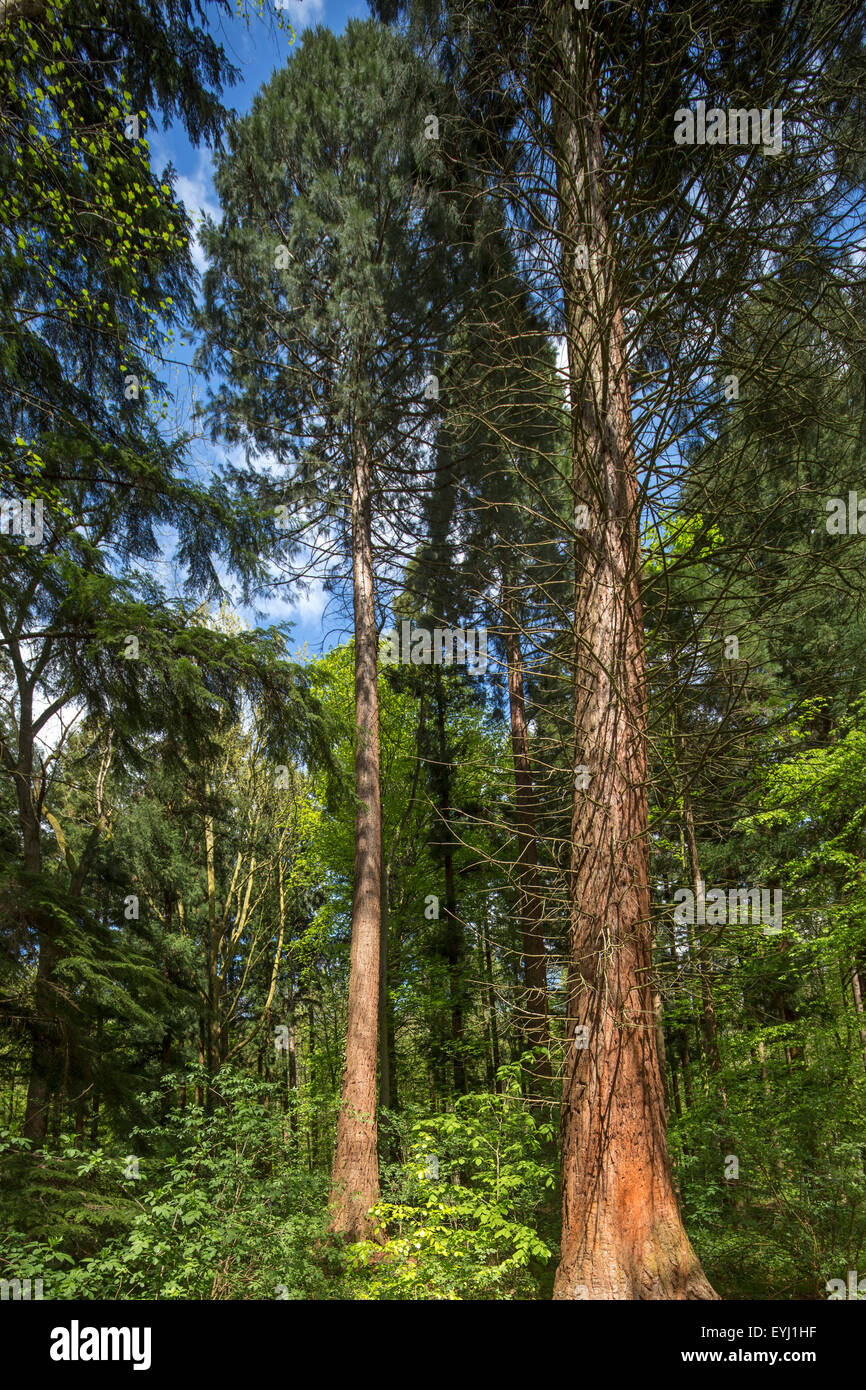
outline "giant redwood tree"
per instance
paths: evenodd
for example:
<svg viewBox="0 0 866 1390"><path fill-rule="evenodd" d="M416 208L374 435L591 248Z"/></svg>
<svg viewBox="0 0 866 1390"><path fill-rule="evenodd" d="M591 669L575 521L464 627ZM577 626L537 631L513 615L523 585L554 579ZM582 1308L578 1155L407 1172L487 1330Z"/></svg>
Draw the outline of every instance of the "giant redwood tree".
<svg viewBox="0 0 866 1390"><path fill-rule="evenodd" d="M569 888L569 987L562 1126L563 1235L556 1298L698 1299L715 1297L690 1244L678 1208L667 1149L664 1087L652 988L648 797L648 720L641 542L647 519L683 486L703 431L728 430L724 404L748 392L754 408L770 409L760 350L739 330L737 305L753 290L784 300L777 326L809 316L800 296L781 291L808 244L841 269L848 258L840 231L849 194L847 123L857 106L856 85L843 75L862 61L862 22L846 3L821 16L798 4L787 5L785 21L735 4L721 17L710 7L642 6L637 26L625 6L597 15L554 0L545 11L553 62L535 67L535 92L546 91L550 104L536 124L540 169L553 170L562 319L568 362L574 505L574 781ZM677 124L707 109L727 135L678 145ZM639 53L643 77L634 87L629 64ZM821 172L830 159L840 176L828 185ZM696 339L694 315L708 325L703 342ZM787 377L777 357L776 391ZM541 197L533 214L543 228ZM808 137L798 135L818 112Z"/></svg>
<svg viewBox="0 0 866 1390"><path fill-rule="evenodd" d="M579 26L564 4L554 19L557 47L552 95L564 317L571 398L573 492L575 500L574 703L574 773L569 886L570 953L563 1102L563 1245L555 1291L556 1298L712 1298L713 1294L681 1223L667 1150L664 1090L653 1007L649 867L646 673L640 583L640 509L622 305L617 298L616 268L606 214L597 53L590 30Z"/></svg>
<svg viewBox="0 0 866 1390"><path fill-rule="evenodd" d="M309 33L253 103L252 112L229 132L229 152L217 167L216 184L225 215L205 236L212 265L205 278L207 341L203 360L218 367L226 380L213 399L214 419L227 438L273 454L281 467L278 480L260 481L262 501L278 511L287 555L303 546L332 556L331 583L352 598L355 663L355 853L346 1060L332 1179L332 1230L359 1239L370 1231L367 1213L379 1197L376 1095L382 856L381 798L379 781L376 584L378 557L390 553L426 486L422 460L432 418L424 388L440 339L442 314L452 282L446 271L451 256L447 200L437 195L437 122L444 106L434 75L399 36L374 23L350 23L340 38L321 28Z"/></svg>

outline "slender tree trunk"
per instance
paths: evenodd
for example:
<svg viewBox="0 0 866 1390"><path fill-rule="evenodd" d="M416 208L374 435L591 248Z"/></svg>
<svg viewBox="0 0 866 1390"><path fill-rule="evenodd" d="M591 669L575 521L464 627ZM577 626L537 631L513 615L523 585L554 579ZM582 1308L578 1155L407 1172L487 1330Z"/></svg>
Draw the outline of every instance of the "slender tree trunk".
<svg viewBox="0 0 866 1390"><path fill-rule="evenodd" d="M687 1107L691 1108L694 1103L690 1053L687 1030L683 1029L681 1034L682 1048L681 1055L684 1087Z"/></svg>
<svg viewBox="0 0 866 1390"><path fill-rule="evenodd" d="M95 1081L94 1084L91 1114L90 1141L94 1145L98 1144L99 1128L99 1116L101 1097ZM104 1026L101 1014L97 1019L96 1030L95 1057L101 1057Z"/></svg>
<svg viewBox="0 0 866 1390"><path fill-rule="evenodd" d="M415 762L406 811L393 836L387 859L383 864L380 945L379 1031L381 1053L380 1064L380 1104L382 1108L396 1110L398 1105L394 1008L390 995L389 983L391 978L399 978L400 937L398 929L391 941L390 898L391 870L403 832L412 814L421 766L420 739L424 724L424 693L422 688L420 702Z"/></svg>
<svg viewBox="0 0 866 1390"><path fill-rule="evenodd" d="M289 1008L290 1015L289 1028L289 1043L288 1056L287 1097L289 1108L289 1130L294 1144L296 1140L298 1120L297 1111L297 1040L295 1016L294 990L290 981Z"/></svg>
<svg viewBox="0 0 866 1390"><path fill-rule="evenodd" d="M378 635L375 621L370 460L364 439L355 438L352 498L352 536L355 657L355 784L356 798L353 911L345 1070L331 1183L331 1230L353 1241L373 1234L367 1212L379 1199L376 1104L382 848L378 713Z"/></svg>
<svg viewBox="0 0 866 1390"><path fill-rule="evenodd" d="M452 828L453 809L451 804L453 771L447 740L445 717L445 695L441 671L437 666L434 678L437 739L437 758L433 770L433 782L437 789L438 815L442 834L441 847L445 886L441 949L444 953L448 986L449 1017L447 1022L445 1051L450 1058L454 1090L458 1094L465 1094L467 1089L464 1047L464 1021L465 973L463 929L458 915L454 855L455 839Z"/></svg>
<svg viewBox="0 0 866 1390"><path fill-rule="evenodd" d="M62 1127L65 1092L65 1088L62 1086L55 1091L53 1098L52 1111L52 1139L55 1144L58 1144L62 1131Z"/></svg>
<svg viewBox="0 0 866 1390"><path fill-rule="evenodd" d="M687 1028L681 1026L672 1031L672 1041L675 1045L674 1052L679 1056L687 1107L692 1104L692 1095L688 1033ZM674 979L678 968L678 960L676 947L675 928L671 925L667 952ZM672 1067L672 1083L674 1090L674 1101L678 1115L682 1114L675 1063ZM665 884L665 900L670 901L669 884Z"/></svg>
<svg viewBox="0 0 866 1390"><path fill-rule="evenodd" d="M569 970L563 1116L563 1234L554 1294L558 1300L715 1298L682 1225L667 1151L665 1105L653 1005L649 879L645 657L641 602L638 496L622 313L614 295L612 253L604 203L597 61L587 15L562 0L550 0L555 23L552 92L571 406L574 502L588 507L589 528L575 527L574 679L575 703ZM588 244L589 279L576 249Z"/></svg>
<svg viewBox="0 0 866 1390"><path fill-rule="evenodd" d="M173 1038L171 1030L167 1029L163 1036L161 1047L160 1066L160 1082L163 1083L171 1065L171 1051ZM171 1095L167 1088L163 1088L160 1111L162 1123L165 1123L171 1104Z"/></svg>
<svg viewBox="0 0 866 1390"><path fill-rule="evenodd" d="M855 1008L859 1023L859 1036L865 1064L866 1064L866 1022L864 1022L864 1005L861 987L860 975L857 966L856 959L852 959L852 965L850 979Z"/></svg>
<svg viewBox="0 0 866 1390"><path fill-rule="evenodd" d="M462 928L458 917L453 853L447 849L444 860L445 878L445 922L446 946L450 999L450 1038L453 1082L456 1095L466 1094L467 1088L464 1047L464 1013L463 1004L464 982L464 957Z"/></svg>
<svg viewBox="0 0 866 1390"><path fill-rule="evenodd" d="M382 1040L382 1047L387 1048L390 1091L390 1107L392 1111L398 1111L400 1105L400 1101L396 1046L396 1022L394 1002L389 992L386 999L385 1016L385 1034ZM402 942L398 917L392 926L389 918L389 968L388 979L400 980L400 971Z"/></svg>
<svg viewBox="0 0 866 1390"><path fill-rule="evenodd" d="M694 958L700 981L702 1010L701 1019L701 1028L704 1047L710 1071L718 1076L721 1071L721 1064L714 996L708 965L703 932ZM698 918L705 916L705 885L700 872L698 847L690 794L687 786L683 785L683 811L685 834L689 860L689 865L696 905L700 903L704 904L704 911L698 913ZM723 1108L727 1109L727 1096L724 1084L718 1080Z"/></svg>
<svg viewBox="0 0 866 1390"><path fill-rule="evenodd" d="M389 891L390 872L387 863L383 868L380 955L379 1022L379 1102L381 1111L396 1111L398 1103L395 1051L395 1030L394 1009L390 994L391 958L393 952L395 972L398 961L390 939L391 935ZM392 1127L388 1126L384 1135L379 1137L382 1155L387 1162L393 1162L397 1158L398 1140Z"/></svg>
<svg viewBox="0 0 866 1390"><path fill-rule="evenodd" d="M672 1107L672 1099L664 1036L663 1013L663 1003L660 991L656 989L653 994L653 1006L657 1038L656 1039L660 1070L662 1078L665 1101L666 1114L669 1114Z"/></svg>
<svg viewBox="0 0 866 1390"><path fill-rule="evenodd" d="M670 1073L672 1096L675 1113L679 1119L682 1115L682 1110L676 1066L672 1063L670 1067Z"/></svg>
<svg viewBox="0 0 866 1390"><path fill-rule="evenodd" d="M220 1061L219 955L220 937L216 907L215 846L212 813L208 807L205 817L205 840L208 911L207 938L207 1008L205 1024L205 1061L208 1080L205 1095L205 1111L210 1114L213 1103L213 1089L211 1084L217 1075ZM207 783L205 789L206 800L210 800L213 788Z"/></svg>
<svg viewBox="0 0 866 1390"><path fill-rule="evenodd" d="M486 981L488 1005L488 1015L493 1073L491 1078L492 1088L497 1094L502 1090L498 1074L501 1065L496 1007L496 997L493 973L491 943L486 921L486 910L485 919L481 925L481 933L484 958L484 977Z"/></svg>
<svg viewBox="0 0 866 1390"><path fill-rule="evenodd" d="M388 983L388 942L389 920L388 881L387 867L383 867L383 873L380 920L380 972L378 1008L379 1012L379 1036L380 1042L379 1075L379 1102L382 1110L390 1110L392 1102L391 1091L391 1052L388 1045L389 990Z"/></svg>
<svg viewBox="0 0 866 1390"><path fill-rule="evenodd" d="M529 1045L543 1050L544 1055L536 1059L533 1070L534 1077L543 1084L550 1080L548 1001L547 996L547 957L543 925L543 908L539 879L534 795L525 704L523 663L519 635L507 601L503 599L512 751L515 775L515 815L518 843L518 878L520 886L519 914L524 965L526 1032Z"/></svg>
<svg viewBox="0 0 866 1390"><path fill-rule="evenodd" d="M200 1069L204 1070L206 1066L206 1044L205 1040L206 1022L204 1016L200 1011L198 1021L198 1060ZM201 1082L197 1080L195 1088L195 1104L199 1107L204 1104L205 1098Z"/></svg>
<svg viewBox="0 0 866 1390"><path fill-rule="evenodd" d="M38 957L34 996L34 1013L30 1028L32 1043L31 1065L22 1135L30 1140L32 1151L42 1148L47 1134L52 1094L59 1080L61 1066L60 1033L54 972L59 958L56 925L41 914L37 926ZM33 791L33 756L32 711L29 693L22 689L19 722L19 755L15 779L25 872L34 878L42 869L40 822Z"/></svg>
<svg viewBox="0 0 866 1390"><path fill-rule="evenodd" d="M47 1133L51 1098L59 1073L59 1025L56 1015L56 1001L53 975L58 959L58 952L51 928L46 925L38 932L39 952L35 985L34 1016L31 1026L32 1048L31 1066L22 1136L31 1140L31 1150L35 1151L43 1146Z"/></svg>
<svg viewBox="0 0 866 1390"><path fill-rule="evenodd" d="M304 1054L304 1083L310 1093L314 1092L316 1076L315 1037L314 1024L314 1008L312 1000L308 999L306 1012L307 1042ZM310 1172L318 1166L319 1158L318 1125L317 1120L318 1108L315 1102L308 1110L308 1151Z"/></svg>
<svg viewBox="0 0 866 1390"><path fill-rule="evenodd" d="M858 977L858 982L861 998L866 999L866 954L862 951L856 951L854 957L854 967Z"/></svg>

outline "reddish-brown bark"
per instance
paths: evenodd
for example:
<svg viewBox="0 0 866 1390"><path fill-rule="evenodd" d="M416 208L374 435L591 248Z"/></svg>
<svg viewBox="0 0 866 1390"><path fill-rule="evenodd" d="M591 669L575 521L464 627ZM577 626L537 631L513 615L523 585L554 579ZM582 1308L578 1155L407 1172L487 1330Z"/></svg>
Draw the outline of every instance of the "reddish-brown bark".
<svg viewBox="0 0 866 1390"><path fill-rule="evenodd" d="M374 603L371 510L370 461L363 439L356 442L352 497L352 529L355 660L355 783L356 799L353 910L345 1069L331 1184L331 1230L349 1240L360 1240L372 1234L368 1211L379 1199L376 1109L382 848L377 681L378 641Z"/></svg>
<svg viewBox="0 0 866 1390"><path fill-rule="evenodd" d="M605 210L597 74L588 19L557 0L553 8L556 44L552 92L571 404L574 501L589 508L590 526L575 531L574 683L574 764L589 775L576 774L571 828L570 957L562 1127L563 1236L555 1299L679 1299L715 1297L688 1240L678 1209L667 1147L665 1105L653 1004L648 839L646 680L640 589L639 500L622 314L612 282L614 258ZM588 245L589 271L584 269L576 248ZM577 1047L576 1026L584 1027L586 1046Z"/></svg>

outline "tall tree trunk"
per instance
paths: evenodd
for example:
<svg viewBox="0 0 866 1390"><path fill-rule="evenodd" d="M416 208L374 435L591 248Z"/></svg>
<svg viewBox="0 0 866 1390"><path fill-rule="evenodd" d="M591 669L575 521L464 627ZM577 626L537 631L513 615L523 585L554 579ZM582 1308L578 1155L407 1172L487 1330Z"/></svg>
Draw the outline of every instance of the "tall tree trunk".
<svg viewBox="0 0 866 1390"><path fill-rule="evenodd" d="M35 982L33 1018L30 1025L32 1043L31 1064L22 1135L31 1141L31 1150L41 1149L47 1135L52 1094L58 1082L62 1064L60 1045L60 1029L54 973L59 957L56 925L41 910L37 922L38 959ZM42 867L40 818L34 799L33 774L32 691L21 685L18 743L19 752L15 780L25 873L35 879Z"/></svg>
<svg viewBox="0 0 866 1390"><path fill-rule="evenodd" d="M93 1145L98 1144L99 1132L99 1116L101 1096L96 1082L94 1082L91 1116L90 1139ZM103 1028L103 1018L101 1014L97 1018L96 1030L95 1057L102 1057Z"/></svg>
<svg viewBox="0 0 866 1390"><path fill-rule="evenodd" d="M355 437L352 500L352 534L355 658L355 786L356 798L353 911L345 1070L331 1183L331 1230L351 1240L361 1240L372 1233L367 1211L379 1200L376 1099L382 848L378 713L378 635L375 621L370 460L364 439Z"/></svg>
<svg viewBox="0 0 866 1390"><path fill-rule="evenodd" d="M453 853L446 850L444 865L445 871L445 915L446 949L451 1006L450 1019L453 1085L457 1095L465 1094L467 1089L464 1030L464 965L463 932L458 916Z"/></svg>
<svg viewBox="0 0 866 1390"><path fill-rule="evenodd" d="M854 967L858 976L858 981L861 998L866 998L866 951L860 950L855 952L854 961Z"/></svg>
<svg viewBox="0 0 866 1390"><path fill-rule="evenodd" d="M39 952L34 995L34 1016L30 1029L32 1041L31 1065L22 1135L31 1141L31 1150L35 1151L43 1146L47 1133L51 1097L60 1075L59 1031L53 975L59 956L52 929L46 923L38 933Z"/></svg>
<svg viewBox="0 0 866 1390"><path fill-rule="evenodd" d="M314 1005L312 999L307 999L307 1044L305 1062L305 1083L315 1095L317 1089L319 1068L316 1053L316 1039ZM309 1110L309 1150L311 1171L319 1166L320 1140L319 1107L314 1103Z"/></svg>
<svg viewBox="0 0 866 1390"><path fill-rule="evenodd" d="M675 1063L671 1063L669 1071L671 1086L673 1104L675 1112L678 1118L682 1118L682 1106L680 1096L677 1072Z"/></svg>
<svg viewBox="0 0 866 1390"><path fill-rule="evenodd" d="M390 897L391 871L403 833L413 811L421 767L420 740L424 725L424 692L422 686L419 709L416 755L406 810L393 836L387 858L383 864L380 945L379 1031L381 1053L380 1060L380 1106L384 1109L398 1109L395 1024L394 1009L389 987L390 978L399 978L400 937L398 927L393 942L390 915Z"/></svg>
<svg viewBox="0 0 866 1390"><path fill-rule="evenodd" d="M860 976L857 966L856 957L852 961L850 979L855 1008L858 1018L860 1043L864 1058L864 1064L866 1064L866 1023L864 1023L864 1004Z"/></svg>
<svg viewBox="0 0 866 1390"><path fill-rule="evenodd" d="M479 930L479 946L481 957L481 977L485 982L485 990L487 1002L486 1019L490 1045L487 1061L487 1078L489 1090L499 1093L501 1089L498 1073L500 1065L498 1030L496 1014L496 999L492 963L492 957L489 934L487 928L487 913L485 907Z"/></svg>
<svg viewBox="0 0 866 1390"><path fill-rule="evenodd" d="M433 781L438 789L438 811L442 832L442 855L445 881L443 941L449 991L450 1029L449 1047L454 1089L457 1094L465 1094L467 1089L464 1046L464 1006L465 984L463 929L458 916L454 856L455 837L452 828L453 809L451 804L453 781L453 769L447 742L445 718L445 695L441 671L437 666L434 677L438 749Z"/></svg>
<svg viewBox="0 0 866 1390"><path fill-rule="evenodd" d="M613 254L604 206L598 63L587 15L562 0L550 0L555 24L552 90L565 315L570 383L574 502L589 506L590 529L575 529L574 677L575 681L574 784L569 885L570 941L563 1117L563 1249L553 1292L556 1299L674 1299L715 1297L688 1240L678 1208L667 1147L665 1107L653 1005L649 879L645 657L641 606L638 496L622 313L612 289ZM589 284L576 248L588 244Z"/></svg>
<svg viewBox="0 0 866 1390"><path fill-rule="evenodd" d="M672 1033L672 1041L675 1053L679 1055L683 1079L687 1108L692 1105L692 1093L688 1031L686 1027L678 1026ZM678 968L675 929L671 923L667 952L667 956L671 967L672 979L676 979ZM672 1083L674 1090L674 1100L678 1116L681 1112L675 1063L672 1068ZM665 901L670 901L669 886L665 883Z"/></svg>
<svg viewBox="0 0 866 1390"><path fill-rule="evenodd" d="M215 853L213 818L211 809L207 808L204 822L205 833L206 870L208 913L206 958L207 962L207 992L205 1030L205 1057L207 1076L205 1099L205 1113L211 1113L213 1102L213 1082L219 1069L220 1058L219 993L219 956L220 936L216 907ZM211 799L213 790L209 782L205 788L206 801Z"/></svg>
<svg viewBox="0 0 866 1390"><path fill-rule="evenodd" d="M296 1141L298 1124L297 1103L297 1037L295 1012L294 983L290 978L288 999L289 1007L289 1040L288 1057L287 1100L289 1111L289 1127L293 1148Z"/></svg>
<svg viewBox="0 0 866 1390"><path fill-rule="evenodd" d="M543 1055L535 1060L533 1076L542 1084L550 1080L548 1000L547 995L547 957L543 925L543 908L539 878L534 795L525 705L524 672L519 633L511 613L508 600L504 596L503 601L512 752L515 778L515 815L518 844L517 872L520 889L519 909L524 967L526 1034L531 1047L542 1049Z"/></svg>
<svg viewBox="0 0 866 1390"><path fill-rule="evenodd" d="M387 866L383 866L380 922L380 963L379 998L378 1002L379 1016L378 1028L381 1048L379 1062L379 1102L382 1110L390 1110L392 1103L391 1072L391 1050L388 1045L389 1001L388 955L389 910Z"/></svg>
<svg viewBox="0 0 866 1390"><path fill-rule="evenodd" d="M198 1020L198 1059L200 1071L206 1071L206 1058L207 1054L206 1043L206 1020L204 1014L200 1012ZM201 1082L197 1081L195 1088L195 1101L197 1107L205 1104L205 1096Z"/></svg>
<svg viewBox="0 0 866 1390"><path fill-rule="evenodd" d="M695 955L695 962L700 982L702 1007L701 1027L704 1046L710 1071L717 1075L721 1072L721 1064L713 988L709 974L704 932L702 932L699 945ZM683 816L690 871L696 905L703 904L703 911L698 913L698 919L705 915L705 885L701 876L697 840L690 794L687 786L683 784ZM727 1110L727 1096L724 1084L719 1081L722 1105Z"/></svg>
<svg viewBox="0 0 866 1390"><path fill-rule="evenodd" d="M172 1032L169 1027L163 1035L161 1046L160 1067L160 1082L163 1087L160 1108L161 1123L165 1124L171 1105L171 1093L163 1084L171 1064L171 1053L173 1038Z"/></svg>

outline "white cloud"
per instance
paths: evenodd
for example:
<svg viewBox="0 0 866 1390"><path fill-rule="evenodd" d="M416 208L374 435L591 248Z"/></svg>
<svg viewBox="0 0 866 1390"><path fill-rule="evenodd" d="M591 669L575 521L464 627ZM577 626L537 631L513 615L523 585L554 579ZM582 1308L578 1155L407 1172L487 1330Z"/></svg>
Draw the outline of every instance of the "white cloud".
<svg viewBox="0 0 866 1390"><path fill-rule="evenodd" d="M317 580L311 585L309 593L301 595L294 605L294 611L298 621L309 623L320 621L329 597Z"/></svg>
<svg viewBox="0 0 866 1390"><path fill-rule="evenodd" d="M197 235L198 230L203 214L208 214L216 220L220 217L212 181L213 165L210 152L203 149L197 152L197 160L195 172L191 175L178 175L176 182L176 191L191 217L193 226L192 254L195 265L201 274L206 267L206 260Z"/></svg>
<svg viewBox="0 0 866 1390"><path fill-rule="evenodd" d="M290 600L279 596L271 596L261 604L269 622L277 623L286 620L305 625L314 624L320 621L329 597L318 580L310 582L308 593L294 591Z"/></svg>
<svg viewBox="0 0 866 1390"><path fill-rule="evenodd" d="M324 18L325 0L284 0L279 7L285 16L287 16L293 28L297 32L318 22Z"/></svg>

